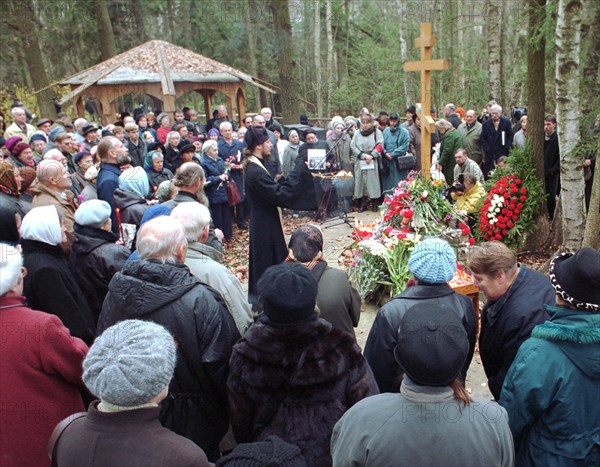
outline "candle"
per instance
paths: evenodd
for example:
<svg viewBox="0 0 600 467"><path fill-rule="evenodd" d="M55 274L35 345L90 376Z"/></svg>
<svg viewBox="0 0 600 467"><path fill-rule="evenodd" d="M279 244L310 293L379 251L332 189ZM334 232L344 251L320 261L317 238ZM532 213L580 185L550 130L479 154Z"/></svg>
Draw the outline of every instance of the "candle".
<svg viewBox="0 0 600 467"><path fill-rule="evenodd" d="M123 229L120 214L120 209L118 208L115 209L118 227L120 234L121 239L124 245L125 243L124 233Z"/></svg>
<svg viewBox="0 0 600 467"><path fill-rule="evenodd" d="M505 131L502 131L502 146L505 146Z"/></svg>

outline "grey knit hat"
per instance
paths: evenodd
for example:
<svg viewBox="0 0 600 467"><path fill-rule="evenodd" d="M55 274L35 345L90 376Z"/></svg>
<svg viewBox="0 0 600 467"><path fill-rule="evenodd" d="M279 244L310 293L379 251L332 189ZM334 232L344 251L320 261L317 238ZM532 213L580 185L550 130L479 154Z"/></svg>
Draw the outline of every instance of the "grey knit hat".
<svg viewBox="0 0 600 467"><path fill-rule="evenodd" d="M107 329L96 339L83 363L83 381L92 393L104 401L124 407L129 407L146 403L159 394L167 387L172 377L176 362L176 349L174 339L165 328L155 323L138 320L125 320Z"/></svg>
<svg viewBox="0 0 600 467"><path fill-rule="evenodd" d="M268 467L272 466L283 467L307 467L306 459L301 454L300 448L295 445L286 442L276 436L269 436L264 441L260 441L249 443L238 444L231 453L219 459L216 464L216 467Z"/></svg>

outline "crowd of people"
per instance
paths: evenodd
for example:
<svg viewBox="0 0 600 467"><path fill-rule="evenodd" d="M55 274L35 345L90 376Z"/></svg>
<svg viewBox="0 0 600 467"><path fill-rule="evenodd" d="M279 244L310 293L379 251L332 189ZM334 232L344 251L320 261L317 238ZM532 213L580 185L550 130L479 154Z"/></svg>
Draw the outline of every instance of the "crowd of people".
<svg viewBox="0 0 600 467"><path fill-rule="evenodd" d="M319 225L308 223L297 228L286 243L279 209L320 210L319 195L335 188L335 200L346 208L354 195L358 209L377 208L378 198L417 166L418 115L411 113L412 126L402 127L397 114L376 118L364 108L359 117L334 118L325 142L318 141L316 130L287 133L267 108L238 127L221 107L205 126L189 108L170 115L139 114L102 129L80 118L71 123L38 119L38 131L25 121L26 111L16 106L4 144L10 153L0 164L0 363L1 373L0 462L3 466L148 465L296 465L301 466L398 465L400 458L417 465L597 465L600 461L600 412L591 409L600 390L600 252L587 248L554 258L548 277L525 267L501 242L487 242L470 249L467 264L485 297L478 347L493 401L470 397L464 385L476 347L476 319L472 302L448 287L457 265L453 249L443 239L422 239L407 263L415 283L379 309L362 354L354 330L360 319L361 300L345 272L329 266L323 257L324 241ZM473 130L453 111L437 122L441 138L437 169L451 178L462 176L467 192L482 184L489 161L502 162L481 142L481 161L470 158L477 142L466 144L460 129ZM237 277L223 263L223 244L233 237L233 223L250 231L248 295ZM488 126L506 143L508 127L494 125L503 119L492 104ZM310 170L311 149L325 149L326 159L322 168ZM235 180L241 201L230 206L230 181ZM329 181L323 173L345 171L353 177ZM353 180L351 190L341 181Z"/></svg>

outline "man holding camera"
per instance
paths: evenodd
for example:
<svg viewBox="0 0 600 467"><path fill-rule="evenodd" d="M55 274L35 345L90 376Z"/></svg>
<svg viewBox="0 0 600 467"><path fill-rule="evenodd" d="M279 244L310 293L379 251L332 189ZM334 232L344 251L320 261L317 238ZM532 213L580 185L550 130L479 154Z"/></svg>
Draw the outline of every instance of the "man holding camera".
<svg viewBox="0 0 600 467"><path fill-rule="evenodd" d="M456 164L454 168L454 182L457 182L460 174L470 174L474 175L477 180L482 184L484 184L484 176L479 166L476 162L469 158L469 155L466 149L460 148L456 150L454 157Z"/></svg>

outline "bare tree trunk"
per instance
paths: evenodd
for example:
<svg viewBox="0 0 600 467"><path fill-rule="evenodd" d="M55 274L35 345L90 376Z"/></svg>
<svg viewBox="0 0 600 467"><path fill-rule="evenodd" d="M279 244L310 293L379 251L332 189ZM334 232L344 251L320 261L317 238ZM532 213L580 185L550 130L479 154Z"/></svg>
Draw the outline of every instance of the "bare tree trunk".
<svg viewBox="0 0 600 467"><path fill-rule="evenodd" d="M600 250L600 161L597 160L596 163L594 175L594 180L591 195L590 202L582 245L582 247L591 247Z"/></svg>
<svg viewBox="0 0 600 467"><path fill-rule="evenodd" d="M485 32L487 43L489 63L489 81L490 97L497 100L503 105L502 98L502 59L501 48L502 38L500 22L502 5L493 0L485 0Z"/></svg>
<svg viewBox="0 0 600 467"><path fill-rule="evenodd" d="M289 13L289 8L287 0L272 0L271 5L274 23L274 35L278 38L277 59L280 82L280 94L282 106L282 118L284 122L294 122L298 117L299 113L299 104L298 97L300 93L296 75L296 64L293 57L293 46L292 31Z"/></svg>
<svg viewBox="0 0 600 467"><path fill-rule="evenodd" d="M598 31L598 24L600 24L600 3L596 0L583 0L584 12L582 15L583 22L582 29L582 54L583 74L580 85L581 93L581 113L585 122L593 122L592 112L600 106L600 99L597 91L600 86L600 74L598 73L600 61L600 35ZM587 132L587 127L582 129Z"/></svg>
<svg viewBox="0 0 600 467"><path fill-rule="evenodd" d="M116 55L117 53L112 25L107 6L106 0L96 0L96 9L98 25L98 31L100 36L101 52L101 56L102 60L106 60Z"/></svg>
<svg viewBox="0 0 600 467"><path fill-rule="evenodd" d="M320 118L323 116L323 100L321 82L322 75L320 51L320 0L314 0L314 59L316 78L315 82L316 90L316 95L317 117Z"/></svg>
<svg viewBox="0 0 600 467"><path fill-rule="evenodd" d="M585 225L585 213L584 182L582 161L578 161L574 150L580 140L579 125L579 89L579 83L580 77L579 64L581 33L581 16L582 4L581 0L559 0L555 40L556 50L556 69L555 73L558 129L560 152L561 199L562 207L563 239L565 248L571 251L575 251L581 247Z"/></svg>
<svg viewBox="0 0 600 467"><path fill-rule="evenodd" d="M331 116L331 99L333 91L334 71L333 67L334 49L332 27L332 0L326 0L326 29L327 51L326 74L327 85L326 112L326 116Z"/></svg>
<svg viewBox="0 0 600 467"><path fill-rule="evenodd" d="M175 41L175 24L174 20L175 14L172 1L167 1L165 7L166 5L166 10L165 14L167 17L167 25L169 42L174 43ZM207 119L211 117L207 117Z"/></svg>
<svg viewBox="0 0 600 467"><path fill-rule="evenodd" d="M406 21L402 18L399 22L399 36L401 56L401 61L404 63L408 61L408 51L407 42L405 37ZM411 73L403 73L404 104L407 106L417 101L413 100L411 90L411 81L410 79Z"/></svg>
<svg viewBox="0 0 600 467"><path fill-rule="evenodd" d="M131 10L134 18L135 26L135 32L136 38L140 44L146 42L146 36L145 31L143 9L143 5L141 0L131 0Z"/></svg>
<svg viewBox="0 0 600 467"><path fill-rule="evenodd" d="M257 53L255 33L251 13L251 4L249 0L245 0L244 5L244 18L247 37L247 42L249 53L249 72L253 77L258 77L257 68ZM257 94L257 87L251 86L246 88L248 93L251 95L255 106L259 106L259 97Z"/></svg>
<svg viewBox="0 0 600 467"><path fill-rule="evenodd" d="M545 101L545 40L542 32L545 16L545 8L546 0L528 0L528 20L527 71L528 119L527 143L538 179L544 181L543 153L544 149L544 135L543 128ZM536 229L527 239L527 246L529 250L536 251L544 245L549 232L548 214L545 201L541 207L536 222Z"/></svg>
<svg viewBox="0 0 600 467"><path fill-rule="evenodd" d="M44 64L37 33L32 35L32 31L37 31L36 17L34 7L32 0L21 0L17 2L12 1L4 7L4 14L9 17L5 19L10 27L18 31L21 37L22 52L33 87L37 90L43 90L36 94L36 96L41 116L48 117L52 117L56 114L52 100L52 90L48 89L49 83Z"/></svg>

